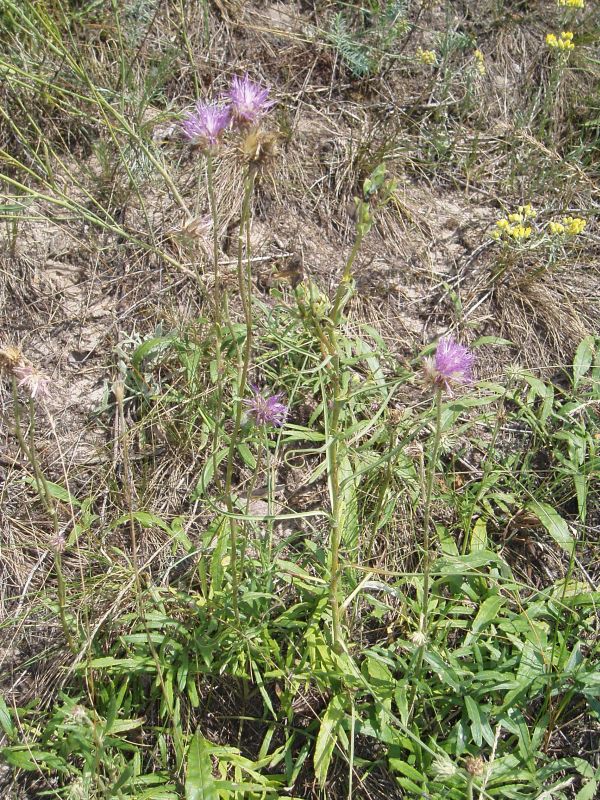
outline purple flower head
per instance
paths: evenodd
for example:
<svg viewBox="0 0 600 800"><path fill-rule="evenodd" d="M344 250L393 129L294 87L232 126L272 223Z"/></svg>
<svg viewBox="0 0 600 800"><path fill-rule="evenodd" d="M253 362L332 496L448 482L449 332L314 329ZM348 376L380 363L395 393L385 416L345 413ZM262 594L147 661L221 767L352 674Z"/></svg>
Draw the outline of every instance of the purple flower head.
<svg viewBox="0 0 600 800"><path fill-rule="evenodd" d="M243 400L243 404L248 408L248 415L257 425L271 425L277 427L281 427L284 423L288 414L288 407L282 402L283 393L278 393L271 396L265 396L256 385L251 384L250 387L253 394L252 398Z"/></svg>
<svg viewBox="0 0 600 800"><path fill-rule="evenodd" d="M243 78L235 75L232 79L231 86L227 95L232 105L234 118L241 124L250 124L254 122L274 105L274 101L268 99L269 90L252 81L246 72Z"/></svg>
<svg viewBox="0 0 600 800"><path fill-rule="evenodd" d="M443 337L439 342L434 358L428 358L424 360L423 369L427 382L445 390L451 395L453 385L470 383L471 379L474 356L467 348L459 344L451 337Z"/></svg>
<svg viewBox="0 0 600 800"><path fill-rule="evenodd" d="M231 106L223 107L217 103L205 103L199 100L196 104L195 111L188 113L182 124L182 129L185 137L192 143L207 146L215 146L220 136L230 123L231 115Z"/></svg>

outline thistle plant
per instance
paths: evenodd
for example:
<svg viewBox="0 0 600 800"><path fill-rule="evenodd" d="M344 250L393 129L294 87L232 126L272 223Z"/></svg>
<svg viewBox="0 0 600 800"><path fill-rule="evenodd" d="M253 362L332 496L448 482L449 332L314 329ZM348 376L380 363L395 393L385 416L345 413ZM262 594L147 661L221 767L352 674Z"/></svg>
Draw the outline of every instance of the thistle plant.
<svg viewBox="0 0 600 800"><path fill-rule="evenodd" d="M36 422L35 415L35 402L44 405L51 396L51 380L40 371L16 347L5 347L0 350L0 369L6 373L11 381L15 424L14 432L22 454L31 467L38 495L52 521L53 531L50 544L54 559L54 564L57 583L57 601L60 623L68 646L74 653L76 649L66 614L66 590L62 565L62 555L66 544L54 498L39 462L35 437ZM19 396L19 389L27 395L28 413L26 432L24 434Z"/></svg>
<svg viewBox="0 0 600 800"><path fill-rule="evenodd" d="M451 337L443 337L439 342L434 356L424 359L422 367L423 384L433 391L434 421L433 441L427 466L424 499L423 534L423 581L419 627L414 640L417 646L416 669L418 678L422 667L424 650L427 642L429 601L429 590L431 559L431 543L430 539L431 505L435 477L442 433L442 411L444 394L452 397L455 390L471 382L474 356L467 348L459 344Z"/></svg>

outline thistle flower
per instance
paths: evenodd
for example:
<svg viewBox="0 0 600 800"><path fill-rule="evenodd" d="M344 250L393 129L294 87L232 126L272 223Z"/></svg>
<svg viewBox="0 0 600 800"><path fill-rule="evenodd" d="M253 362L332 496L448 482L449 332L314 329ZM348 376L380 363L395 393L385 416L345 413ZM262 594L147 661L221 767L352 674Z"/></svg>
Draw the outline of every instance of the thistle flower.
<svg viewBox="0 0 600 800"><path fill-rule="evenodd" d="M288 414L288 407L282 402L283 396L282 392L269 396L265 396L257 386L251 384L250 387L253 394L252 398L243 400L243 404L248 408L248 415L257 425L271 425L275 427L281 427L284 423Z"/></svg>
<svg viewBox="0 0 600 800"><path fill-rule="evenodd" d="M23 388L29 395L32 400L37 399L44 401L49 399L51 395L50 386L51 382L49 378L40 372L32 364L23 362L15 365L12 369L12 374L17 381L19 388Z"/></svg>
<svg viewBox="0 0 600 800"><path fill-rule="evenodd" d="M219 103L206 103L198 101L193 112L188 113L181 125L184 136L192 143L205 147L216 145L220 137L231 121L231 106L222 107Z"/></svg>
<svg viewBox="0 0 600 800"><path fill-rule="evenodd" d="M472 367L474 360L473 354L465 347L459 344L451 337L444 337L439 341L435 357L426 358L423 363L423 370L426 382L438 388L443 389L451 395L453 386L471 382Z"/></svg>
<svg viewBox="0 0 600 800"><path fill-rule="evenodd" d="M234 76L227 96L230 101L234 119L239 125L253 124L274 105L274 101L268 99L269 90L259 84L251 81L247 73L242 77Z"/></svg>

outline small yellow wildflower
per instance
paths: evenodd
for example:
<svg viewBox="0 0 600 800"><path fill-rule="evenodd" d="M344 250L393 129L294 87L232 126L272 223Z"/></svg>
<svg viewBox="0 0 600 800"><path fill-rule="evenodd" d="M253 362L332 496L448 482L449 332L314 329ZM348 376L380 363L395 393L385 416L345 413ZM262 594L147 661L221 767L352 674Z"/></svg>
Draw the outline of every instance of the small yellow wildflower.
<svg viewBox="0 0 600 800"><path fill-rule="evenodd" d="M508 235L518 241L523 240L529 238L532 232L531 227L520 224L509 227L507 231Z"/></svg>
<svg viewBox="0 0 600 800"><path fill-rule="evenodd" d="M563 7L580 8L585 8L585 0L558 0L558 5Z"/></svg>
<svg viewBox="0 0 600 800"><path fill-rule="evenodd" d="M504 237L505 241L511 239L517 241L522 241L530 237L532 233L532 228L523 224L527 216L521 213L510 213L507 218L502 218L496 221L496 228L491 234L494 239L498 241Z"/></svg>
<svg viewBox="0 0 600 800"><path fill-rule="evenodd" d="M584 219L577 217L568 216L563 219L563 223L566 229L567 234L574 236L582 233L587 223Z"/></svg>
<svg viewBox="0 0 600 800"><path fill-rule="evenodd" d="M478 73L482 76L486 74L486 68L484 56L481 50L476 49L473 54L475 61L476 69Z"/></svg>
<svg viewBox="0 0 600 800"><path fill-rule="evenodd" d="M531 218L535 216L536 212L532 205L528 203L528 204L518 206L518 210L520 214L522 214L525 219Z"/></svg>
<svg viewBox="0 0 600 800"><path fill-rule="evenodd" d="M565 227L562 223L551 221L549 224L549 228L552 235L561 235L565 233Z"/></svg>
<svg viewBox="0 0 600 800"><path fill-rule="evenodd" d="M573 50L575 46L572 41L574 35L572 31L562 31L559 37L552 33L547 34L546 39L546 43L549 47L564 51L568 51Z"/></svg>
<svg viewBox="0 0 600 800"><path fill-rule="evenodd" d="M425 50L419 47L416 52L416 58L424 64L431 66L437 64L437 55L435 51L431 50Z"/></svg>

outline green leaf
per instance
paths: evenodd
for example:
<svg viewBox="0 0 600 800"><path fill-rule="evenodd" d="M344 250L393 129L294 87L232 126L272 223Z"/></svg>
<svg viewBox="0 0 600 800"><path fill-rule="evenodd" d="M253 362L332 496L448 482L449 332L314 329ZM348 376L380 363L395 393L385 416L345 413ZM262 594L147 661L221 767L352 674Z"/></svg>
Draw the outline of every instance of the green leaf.
<svg viewBox="0 0 600 800"><path fill-rule="evenodd" d="M451 687L456 692L461 692L461 680L455 671L440 658L440 656L435 653L426 650L423 656L425 661L427 661L443 682Z"/></svg>
<svg viewBox="0 0 600 800"><path fill-rule="evenodd" d="M344 716L345 698L341 695L336 695L331 700L323 716L316 741L314 755L314 767L315 775L320 786L324 786L333 753L339 734L341 723Z"/></svg>
<svg viewBox="0 0 600 800"><path fill-rule="evenodd" d="M192 501L203 497L208 487L214 476L215 466L219 466L228 453L228 448L223 448L214 455L211 454L207 459L192 496Z"/></svg>
<svg viewBox="0 0 600 800"><path fill-rule="evenodd" d="M504 598L497 595L492 595L485 600L481 605L478 612L474 618L471 631L465 641L466 645L485 627L497 619L498 612L505 602Z"/></svg>
<svg viewBox="0 0 600 800"><path fill-rule="evenodd" d="M218 800L219 796L212 772L211 749L209 742L204 738L198 728L193 738L188 751L185 787L185 800Z"/></svg>
<svg viewBox="0 0 600 800"><path fill-rule="evenodd" d="M596 792L598 787L596 780L591 780L583 786L577 794L574 800L594 800L597 796Z"/></svg>
<svg viewBox="0 0 600 800"><path fill-rule="evenodd" d="M485 550L487 547L487 525L486 521L483 517L479 517L476 521L471 533L470 550L471 553L478 551Z"/></svg>
<svg viewBox="0 0 600 800"><path fill-rule="evenodd" d="M255 470L256 468L256 460L249 447L246 443L240 442L237 446L238 451L244 462L250 469Z"/></svg>
<svg viewBox="0 0 600 800"><path fill-rule="evenodd" d="M588 372L593 360L595 348L595 341L594 336L590 335L583 339L577 348L573 364L573 385L576 389L582 377Z"/></svg>
<svg viewBox="0 0 600 800"><path fill-rule="evenodd" d="M82 504L75 498L63 487L49 481L45 481L45 487L52 498L62 502L64 502L74 507L78 507ZM27 476L23 478L24 482L37 489L37 483L34 477Z"/></svg>
<svg viewBox="0 0 600 800"><path fill-rule="evenodd" d="M407 762L397 758L389 758L389 764L391 769L404 775L411 780L422 784L424 780L424 776L420 773L412 766ZM421 790L417 785L420 792Z"/></svg>
<svg viewBox="0 0 600 800"><path fill-rule="evenodd" d="M12 721L9 709L2 695L0 695L0 726L10 740L15 736L15 730Z"/></svg>
<svg viewBox="0 0 600 800"><path fill-rule="evenodd" d="M144 528L148 528L157 527L165 531L170 531L169 525L166 522L156 515L149 512L137 511L119 517L111 526L112 529L128 523L133 519L137 522Z"/></svg>
<svg viewBox="0 0 600 800"><path fill-rule="evenodd" d="M566 522L556 511L553 507L548 504L533 500L525 506L530 511L535 514L554 541L570 555L573 555L575 547L575 542L569 530Z"/></svg>

